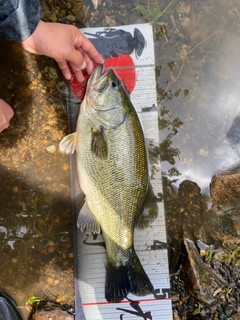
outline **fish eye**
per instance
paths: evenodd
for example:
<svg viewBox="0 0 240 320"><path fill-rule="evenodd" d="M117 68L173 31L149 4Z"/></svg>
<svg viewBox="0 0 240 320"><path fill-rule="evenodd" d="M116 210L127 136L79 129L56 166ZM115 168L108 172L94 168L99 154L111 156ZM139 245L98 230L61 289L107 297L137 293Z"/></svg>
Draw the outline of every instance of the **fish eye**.
<svg viewBox="0 0 240 320"><path fill-rule="evenodd" d="M116 81L112 81L112 88L114 89L118 89L119 87L119 83Z"/></svg>

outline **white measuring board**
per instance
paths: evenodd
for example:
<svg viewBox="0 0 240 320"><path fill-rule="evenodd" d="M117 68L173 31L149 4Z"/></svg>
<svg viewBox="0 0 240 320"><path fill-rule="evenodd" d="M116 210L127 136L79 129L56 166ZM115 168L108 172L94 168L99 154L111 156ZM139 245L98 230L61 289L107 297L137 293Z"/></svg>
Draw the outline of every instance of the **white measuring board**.
<svg viewBox="0 0 240 320"><path fill-rule="evenodd" d="M75 230L75 252L76 320L108 320L123 319L130 320L141 319L172 320L172 307L171 303L166 238L165 220L161 171L159 162L158 170L151 181L155 194L158 199L158 217L151 226L145 229L134 231L134 245L138 256L155 289L155 294L139 297L129 294L128 298L120 303L108 303L105 299L105 276L106 254L102 234L95 237ZM149 24L138 24L105 29L101 28L89 28L80 30L91 39L97 39L102 42L104 51L108 46L108 51L115 50L114 54L119 56L112 59L105 56L106 61L113 63L112 67L117 74L122 69L130 71L125 75L124 80L126 87L132 87L131 100L138 114L143 126L145 137L159 143L158 116L156 105L157 98L156 92L154 48L152 29ZM73 213L74 211L74 224L83 200L83 195L79 189L75 169L75 159L73 154L71 158ZM69 119L72 126L75 120ZM123 65L124 60L129 65ZM69 107L70 114L73 108ZM129 42L129 48L125 43ZM101 52L101 48L97 48Z"/></svg>

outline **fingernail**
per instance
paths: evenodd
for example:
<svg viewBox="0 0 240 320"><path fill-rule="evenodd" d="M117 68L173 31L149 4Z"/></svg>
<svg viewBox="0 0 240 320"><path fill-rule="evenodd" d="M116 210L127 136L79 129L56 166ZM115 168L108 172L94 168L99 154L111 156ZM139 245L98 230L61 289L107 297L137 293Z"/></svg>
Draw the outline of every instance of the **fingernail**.
<svg viewBox="0 0 240 320"><path fill-rule="evenodd" d="M86 64L85 60L82 64L80 69L82 70L86 68Z"/></svg>

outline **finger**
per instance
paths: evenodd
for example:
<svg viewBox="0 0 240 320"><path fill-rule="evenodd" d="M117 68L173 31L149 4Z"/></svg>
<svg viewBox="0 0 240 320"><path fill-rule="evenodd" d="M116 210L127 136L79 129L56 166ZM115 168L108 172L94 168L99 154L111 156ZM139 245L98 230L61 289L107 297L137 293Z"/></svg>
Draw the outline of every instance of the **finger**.
<svg viewBox="0 0 240 320"><path fill-rule="evenodd" d="M80 83L84 81L85 80L85 76L84 78L82 71L79 69L78 69L74 71L75 76L78 82L80 82Z"/></svg>
<svg viewBox="0 0 240 320"><path fill-rule="evenodd" d="M65 61L67 60L69 64L75 66L75 69L78 68L82 70L86 68L86 63L82 54L82 53L74 48L72 48L72 50L66 55L64 55L65 60ZM59 60L55 60L62 65L65 72L66 66L62 62L64 59Z"/></svg>
<svg viewBox="0 0 240 320"><path fill-rule="evenodd" d="M75 79L76 78L78 82L83 82L85 79L85 77L84 77L81 69L77 66L72 63L70 63L71 68L75 75Z"/></svg>
<svg viewBox="0 0 240 320"><path fill-rule="evenodd" d="M93 72L94 68L94 65L92 60L91 59L87 62L86 63L86 70L89 75Z"/></svg>
<svg viewBox="0 0 240 320"><path fill-rule="evenodd" d="M80 48L78 48L78 50L83 56L84 60L86 64L86 70L89 75L93 72L94 67L93 60L85 53L87 52L82 52L84 51Z"/></svg>
<svg viewBox="0 0 240 320"><path fill-rule="evenodd" d="M82 33L78 34L80 35L77 41L77 43L75 43L75 47L79 47L85 52L86 52L88 56L96 62L99 63L103 63L104 61L103 57L100 55L94 46L89 39L87 39Z"/></svg>
<svg viewBox="0 0 240 320"><path fill-rule="evenodd" d="M71 74L68 64L66 60L61 60L63 61L59 61L58 64L59 67L62 72L64 77L68 80L70 80L72 76L71 75Z"/></svg>

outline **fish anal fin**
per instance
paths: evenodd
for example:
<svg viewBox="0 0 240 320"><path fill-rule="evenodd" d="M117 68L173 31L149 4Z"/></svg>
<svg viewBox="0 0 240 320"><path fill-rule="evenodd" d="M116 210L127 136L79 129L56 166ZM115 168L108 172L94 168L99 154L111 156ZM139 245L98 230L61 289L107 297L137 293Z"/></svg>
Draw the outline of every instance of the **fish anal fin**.
<svg viewBox="0 0 240 320"><path fill-rule="evenodd" d="M152 222L157 218L158 214L158 208L157 199L153 191L152 185L150 183L144 202L140 211L136 219L136 227L140 229L142 229L147 228L150 224Z"/></svg>
<svg viewBox="0 0 240 320"><path fill-rule="evenodd" d="M76 150L77 136L76 132L69 134L62 139L59 145L60 151L65 153L68 154L73 154L75 151Z"/></svg>
<svg viewBox="0 0 240 320"><path fill-rule="evenodd" d="M96 234L100 234L101 230L99 223L96 220L89 208L86 202L85 202L79 213L77 222L77 226L83 233L85 230L86 234L92 234L90 233Z"/></svg>
<svg viewBox="0 0 240 320"><path fill-rule="evenodd" d="M119 303L130 293L134 294L138 296L144 296L153 293L154 289L152 284L150 280L142 266L134 250L129 260L125 265L117 266L108 261L106 268L105 298L108 302L113 303Z"/></svg>
<svg viewBox="0 0 240 320"><path fill-rule="evenodd" d="M92 133L91 146L91 151L98 157L102 159L106 159L108 155L108 151L107 140L104 130L103 126L101 126L97 129L93 129L92 127L91 135Z"/></svg>

